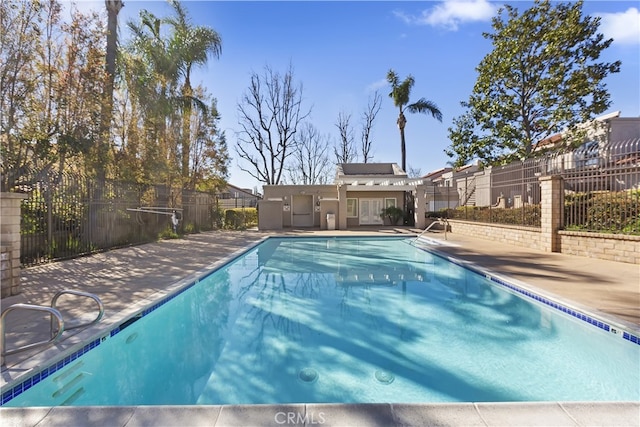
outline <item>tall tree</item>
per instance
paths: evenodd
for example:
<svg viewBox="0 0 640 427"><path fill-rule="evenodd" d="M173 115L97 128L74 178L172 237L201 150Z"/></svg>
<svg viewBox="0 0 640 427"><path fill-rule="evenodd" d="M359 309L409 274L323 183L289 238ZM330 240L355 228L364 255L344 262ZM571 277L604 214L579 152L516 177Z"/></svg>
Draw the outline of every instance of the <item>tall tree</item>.
<svg viewBox="0 0 640 427"><path fill-rule="evenodd" d="M210 55L217 58L221 55L222 43L220 35L212 28L201 26L193 26L186 10L178 0L169 0L174 12L174 16L165 19L172 27L174 31L171 41L171 49L179 54L178 70L184 79L181 88L182 119L181 152L181 162L182 176L185 183L189 182L189 161L191 154L191 133L192 107L195 106L202 109L203 105L198 98L193 97L193 89L191 85L191 73L194 66L205 65Z"/></svg>
<svg viewBox="0 0 640 427"><path fill-rule="evenodd" d="M397 120L397 124L400 132L402 161L402 169L406 172L406 161L405 126L407 121L404 112L407 111L411 113L426 113L430 114L439 121L442 122L442 114L436 105L431 101L421 98L417 102L410 103L410 94L415 82L414 78L410 74L401 82L396 72L390 69L387 75L387 80L391 87L391 91L388 96L393 99L394 104L399 110L399 115Z"/></svg>
<svg viewBox="0 0 640 427"><path fill-rule="evenodd" d="M354 131L351 124L351 115L344 112L340 112L335 125L339 132L339 140L338 145L334 146L334 155L338 164L343 163L350 163L355 161L357 157L357 153L354 144Z"/></svg>
<svg viewBox="0 0 640 427"><path fill-rule="evenodd" d="M106 36L105 75L103 91L103 95L100 122L100 134L94 166L97 177L99 181L104 181L106 174L107 158L112 141L111 134L111 127L113 116L113 108L114 86L116 71L116 62L118 46L118 15L124 4L121 0L105 0L105 5L107 12L107 32Z"/></svg>
<svg viewBox="0 0 640 427"><path fill-rule="evenodd" d="M368 163L368 161L372 159L372 155L371 151L373 143L371 135L375 120L375 119L381 108L381 98L379 93L377 90L369 99L367 106L362 116L361 148L363 163Z"/></svg>
<svg viewBox="0 0 640 427"><path fill-rule="evenodd" d="M252 73L248 91L244 93L238 106L240 131L237 136L236 153L250 165L249 166L239 165L240 169L246 172L260 182L269 185L279 185L286 166L286 162L295 148L295 136L299 127L311 111L302 109L302 84L295 84L293 68L291 64L283 75L267 66L263 74Z"/></svg>
<svg viewBox="0 0 640 427"><path fill-rule="evenodd" d="M194 110L193 129L193 142L191 152L190 167L191 171L189 175L191 182L187 183L187 187L203 191L215 191L221 189L228 176L228 169L229 159L225 134L218 129L220 117L217 110L217 100L207 93L201 85L194 89L195 97L207 102L208 108Z"/></svg>
<svg viewBox="0 0 640 427"><path fill-rule="evenodd" d="M162 26L163 20L147 10L141 10L139 22L128 21L128 26L132 33L132 37L127 47L128 69L132 76L130 80L133 84L132 89L142 109L145 145L143 152L143 164L146 170L145 174L151 181L169 183L182 174L174 169L177 153L174 138L178 133L170 127L178 121L175 102L179 80L180 53L172 48L169 37L163 32Z"/></svg>
<svg viewBox="0 0 640 427"><path fill-rule="evenodd" d="M42 32L39 27L43 19L43 9L38 2L15 3L2 1L0 5L0 156L2 160L0 167L1 191L9 191L30 167L34 148L24 134L26 130L26 114L30 109L28 104L33 88L37 86L39 79L36 69L38 50L41 43L40 36Z"/></svg>
<svg viewBox="0 0 640 427"><path fill-rule="evenodd" d="M49 1L3 2L0 6L0 102L3 106L0 110L2 170L2 188L8 190L19 180L29 180L29 171L52 169L61 174L69 166L80 168L86 165L87 152L99 139L100 97L94 95L102 91L104 52L101 41L105 35L97 13L81 14L72 6L71 20L65 22L61 17L62 4L54 0Z"/></svg>
<svg viewBox="0 0 640 427"><path fill-rule="evenodd" d="M507 5L492 20L493 33L483 33L484 37L492 41L493 49L477 66L478 77L468 102L462 104L469 109L449 130L452 145L446 151L449 156L458 158L457 165L476 157L489 163L501 162L532 157L535 142L568 128L572 142L582 142L584 129L577 124L588 122L610 106L609 94L603 81L609 74L619 72L621 63L598 61L602 52L613 42L597 32L601 18L584 16L582 12L583 1L558 3L547 0L536 0L533 6L521 13L514 7Z"/></svg>
<svg viewBox="0 0 640 427"><path fill-rule="evenodd" d="M292 160L287 168L289 181L293 184L302 184L306 185L321 184L327 183L332 172L328 149L330 145L330 135L322 136L316 127L307 122L303 124L300 131L296 135L296 148L293 153Z"/></svg>
<svg viewBox="0 0 640 427"><path fill-rule="evenodd" d="M343 112L339 112L335 125L339 133L339 143L334 148L334 153L337 163L348 163L357 161L358 157L358 151L355 142L355 131L351 120L353 115ZM372 136L372 132L376 117L380 110L381 106L381 98L377 90L373 95L369 97L368 103L361 117L360 149L362 156L362 163L368 163L372 158L372 147L373 143Z"/></svg>

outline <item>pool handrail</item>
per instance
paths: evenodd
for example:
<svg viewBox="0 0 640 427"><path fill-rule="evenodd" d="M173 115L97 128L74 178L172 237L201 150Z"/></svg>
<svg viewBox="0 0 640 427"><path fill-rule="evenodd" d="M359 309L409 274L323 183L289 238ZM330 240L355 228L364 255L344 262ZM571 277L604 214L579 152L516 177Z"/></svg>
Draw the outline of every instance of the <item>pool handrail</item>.
<svg viewBox="0 0 640 427"><path fill-rule="evenodd" d="M98 322L103 317L104 313L104 306L102 302L99 297L91 293L73 290L61 290L56 293L52 299L51 304L51 308L57 309L56 304L59 297L65 294L68 294L87 297L93 299L98 305L98 315L95 319L90 322L80 324L71 326L67 326L66 330L74 329L80 327L89 326L94 324ZM51 320L51 329L52 335L54 329L53 318Z"/></svg>
<svg viewBox="0 0 640 427"><path fill-rule="evenodd" d="M0 366L5 365L5 356L10 355L33 348L50 344L56 342L65 330L65 323L60 312L56 306L58 299L63 295L68 294L87 297L92 299L98 304L98 315L92 321L71 326L67 326L66 330L92 325L100 321L104 314L104 306L99 297L91 293L73 290L61 290L56 293L52 299L50 307L37 305L19 303L12 305L2 312L0 319ZM5 336L5 319L8 313L17 309L22 309L47 312L51 314L50 323L50 329L51 339L21 346L11 350L5 350L6 345ZM54 319L57 323L57 329L55 324Z"/></svg>
<svg viewBox="0 0 640 427"><path fill-rule="evenodd" d="M0 314L0 365L5 365L5 356L6 356L37 347L47 345L57 341L65 330L64 321L61 314L56 308L22 303L18 303L10 306ZM58 323L58 328L55 336L52 329L51 333L52 335L50 339L46 341L42 341L21 346L11 350L6 350L5 335L5 319L8 313L17 309L21 309L37 311L42 311L50 313L51 317L51 323L53 324L54 317Z"/></svg>
<svg viewBox="0 0 640 427"><path fill-rule="evenodd" d="M447 230L449 226L449 224L447 218L436 218L438 219L434 221L421 232L413 241L414 242L418 241L419 238L426 233L436 224L443 224L444 226L444 236L446 241L447 239Z"/></svg>

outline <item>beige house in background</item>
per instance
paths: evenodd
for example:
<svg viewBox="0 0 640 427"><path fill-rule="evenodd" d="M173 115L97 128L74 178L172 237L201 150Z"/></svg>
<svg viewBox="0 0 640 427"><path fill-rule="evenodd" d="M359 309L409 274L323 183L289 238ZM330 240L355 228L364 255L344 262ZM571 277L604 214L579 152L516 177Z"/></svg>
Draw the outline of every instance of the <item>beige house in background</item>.
<svg viewBox="0 0 640 427"><path fill-rule="evenodd" d="M381 226L386 224L380 214L384 207L394 206L404 209L404 192L411 192L414 196L413 210L416 228L425 228L425 185L421 179L409 179L406 173L396 163L344 163L338 165L334 183L325 185L267 185L263 187L263 198L258 205L260 230L279 230L285 228L351 229L363 226Z"/></svg>

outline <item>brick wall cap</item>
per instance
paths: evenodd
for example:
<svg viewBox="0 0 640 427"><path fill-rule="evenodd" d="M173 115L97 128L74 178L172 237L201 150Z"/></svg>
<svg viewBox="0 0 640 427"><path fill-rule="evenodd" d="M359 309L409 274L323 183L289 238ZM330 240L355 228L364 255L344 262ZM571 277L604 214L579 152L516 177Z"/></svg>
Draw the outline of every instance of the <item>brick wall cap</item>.
<svg viewBox="0 0 640 427"><path fill-rule="evenodd" d="M0 199L27 199L29 195L21 193L6 192L2 192L1 194L0 192Z"/></svg>

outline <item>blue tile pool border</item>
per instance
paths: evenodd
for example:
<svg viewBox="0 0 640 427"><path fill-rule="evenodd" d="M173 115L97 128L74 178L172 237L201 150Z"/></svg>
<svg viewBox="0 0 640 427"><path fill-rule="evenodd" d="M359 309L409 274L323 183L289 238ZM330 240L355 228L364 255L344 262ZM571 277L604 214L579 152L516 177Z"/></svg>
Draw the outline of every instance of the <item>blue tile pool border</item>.
<svg viewBox="0 0 640 427"><path fill-rule="evenodd" d="M613 326L601 320L566 306L552 299L544 297L536 293L497 277L481 268L469 263L455 258L431 248L420 246L415 247L429 252L476 274L483 276L492 282L533 300L537 301L548 306L605 331L618 334L622 333L622 338L634 344L640 345L640 337L625 330L618 326Z"/></svg>
<svg viewBox="0 0 640 427"><path fill-rule="evenodd" d="M301 237L288 237L276 236L263 239L256 243L251 245L198 277L172 294L163 298L158 302L131 316L119 325L104 333L98 338L92 340L77 350L44 368L28 378L2 392L2 399L0 406L3 406L14 398L54 373L58 371L88 352L98 347L107 337L113 337L126 328L129 324L146 316L183 293L217 271L223 268L269 239L301 239ZM516 292L528 298L532 299L605 331L618 333L619 327L614 326L561 304L551 299L546 298L526 289L494 276L480 268L433 249L420 246L415 247L429 252L463 268L485 277L492 282ZM640 345L640 338L622 329L622 338L636 345ZM340 239L355 239L351 237L330 237ZM397 236L385 237L379 236L377 238L400 238ZM314 236L314 238L323 238L323 236ZM372 237L361 236L360 239Z"/></svg>

